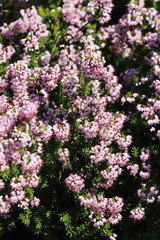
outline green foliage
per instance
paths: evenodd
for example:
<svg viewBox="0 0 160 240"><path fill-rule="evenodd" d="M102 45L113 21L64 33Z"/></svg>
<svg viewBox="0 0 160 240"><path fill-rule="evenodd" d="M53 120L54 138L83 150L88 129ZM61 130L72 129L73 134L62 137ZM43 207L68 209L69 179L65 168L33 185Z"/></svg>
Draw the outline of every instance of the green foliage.
<svg viewBox="0 0 160 240"><path fill-rule="evenodd" d="M85 140L83 135L79 128L81 123L75 120L78 118L78 110L72 111L74 107L71 100L62 93L63 85L61 82L57 88L50 93L48 104L52 109L52 101L56 102L57 106L56 113L56 117L60 119L64 118L64 112L69 115L68 120L71 127L71 133L69 141L64 143L56 142L53 136L48 143L43 145L44 149L44 153L42 157L43 162L43 166L40 173L39 185L38 189L25 188L26 198L32 201L35 192L41 201L40 207L27 210L19 209L13 206L11 212L11 217L5 219L0 216L0 235L9 229L13 229L20 221L27 229L31 228L32 232L36 234L44 240L87 240L91 239L98 240L107 240L112 235L113 231L108 223L103 228L94 228L88 217L90 213L86 207L82 208L79 203L78 197L69 191L65 186L64 181L71 173L84 174L88 172L93 175L91 179L85 178L85 184L89 188L101 183L105 182L100 173L103 168L109 173L107 161L96 165L90 163L90 154L91 146L94 146L101 141L97 138ZM123 168L123 173L113 187L106 190L100 189L98 193L108 197L118 196L125 197L125 205L123 209L123 222L113 227L119 234L119 240L154 240L158 239L160 232L159 216L160 212L158 204L153 207L149 208L151 204L143 203L137 198L137 190L143 187L141 185L142 180L138 174L134 177L129 175L127 170ZM106 65L112 64L115 69L115 74L119 77L119 81L123 86L121 92L121 96L132 97L135 92L140 95L145 94L149 98L155 98L155 88L148 90L153 80L149 80L145 85L141 84L141 77L153 74L153 71L144 60L144 56L150 57L148 50L144 49L142 45L135 43L131 47L133 52L133 56L115 55L111 38L101 42L97 36L100 32L100 25L97 20L100 16L100 12L96 11L95 17L86 23L85 27L81 29L84 35L87 35L87 29L94 31L93 36L100 47L102 43L106 43L105 48L101 49L106 61ZM107 103L106 111L113 112L116 118L121 113L131 118L126 122L122 132L122 137L128 135L132 135L133 141L129 148L130 160L131 165L135 163L141 166L140 155L144 147L150 149L151 153L151 168L153 168L153 176L148 181L144 179L148 186L143 188L147 192L149 187L154 186L158 188L160 162L159 157L160 153L159 146L151 131L146 120L141 117L141 113L137 111L136 106L141 97L137 97L134 104L126 103L122 107L120 100L115 104ZM42 0L37 1L30 1L31 4L37 3L38 11L43 20L47 25L50 35L45 39L40 39L40 51L33 51L30 55L29 67L32 69L41 66L40 57L44 55L47 50L52 53L51 66L57 64L58 56L60 52L60 45L66 43L65 39L69 25L63 21L61 15L61 10L57 7L62 6L62 1ZM11 188L8 183L13 177L17 178L21 172L21 165L12 166L11 160L9 163L10 169L4 172L0 172L0 177L6 185L1 191L7 194L7 190ZM109 25L117 24L121 16L126 13L127 7L129 0L118 1L114 0L115 5ZM132 208L144 205L148 216L153 216L149 219L139 223L135 223L128 217ZM79 76L80 82L80 86L78 90L78 95L83 99L92 94L90 80L90 78L85 78L84 73L80 72ZM124 87L123 74L129 68L134 68L141 73L135 78L130 86ZM70 148L69 164L63 168L59 160L58 149ZM18 149L21 157L27 149L32 153L37 152L39 142L35 142L30 149L22 148ZM0 65L0 76L4 79L9 61ZM47 112L48 106L44 104L40 106L38 115L41 121L43 114ZM159 2L146 0L147 6L160 10ZM117 143L110 144L110 152L115 153L119 150L122 154L124 151L119 149ZM143 24L139 27L146 35L148 30L148 22L143 20ZM20 39L17 37L11 41L7 40L4 44L19 44ZM26 131L25 127L17 122L16 125L19 131ZM80 52L81 43L75 42L76 53ZM12 90L2 93L7 95L11 101L13 94ZM93 121L93 114L83 118L83 120ZM103 96L107 98L110 88L104 89ZM38 86L35 91L38 96L43 96ZM39 81L35 78L27 80L34 85L34 82ZM42 126L42 130L47 130L47 126ZM145 107L146 101L147 100L141 100ZM4 41L0 34L0 43ZM53 119L47 121L53 125ZM8 137L10 137L12 132L8 132ZM17 5L17 12L21 8ZM106 88L103 81L102 88ZM17 16L10 16L14 19ZM70 80L74 79L71 75ZM25 178L29 177L26 173ZM159 126L156 126L156 132ZM159 29L156 33L160 33ZM135 227L139 227L138 231ZM16 114L16 107L14 111ZM8 117L8 115L2 115Z"/></svg>
<svg viewBox="0 0 160 240"><path fill-rule="evenodd" d="M61 223L62 221L65 227L67 237L68 236L71 238L75 233L73 229L74 229L71 223L71 218L68 213L63 213L60 219Z"/></svg>
<svg viewBox="0 0 160 240"><path fill-rule="evenodd" d="M134 146L133 148L132 146L131 153L132 151L132 156L136 158L138 158L139 154L139 149Z"/></svg>
<svg viewBox="0 0 160 240"><path fill-rule="evenodd" d="M8 170L2 173L0 173L0 175L4 181L5 182L7 182L10 178L11 174L10 170Z"/></svg>
<svg viewBox="0 0 160 240"><path fill-rule="evenodd" d="M21 222L23 224L27 227L29 227L30 223L31 214L31 210L26 210L26 212L22 213L21 212L18 218Z"/></svg>

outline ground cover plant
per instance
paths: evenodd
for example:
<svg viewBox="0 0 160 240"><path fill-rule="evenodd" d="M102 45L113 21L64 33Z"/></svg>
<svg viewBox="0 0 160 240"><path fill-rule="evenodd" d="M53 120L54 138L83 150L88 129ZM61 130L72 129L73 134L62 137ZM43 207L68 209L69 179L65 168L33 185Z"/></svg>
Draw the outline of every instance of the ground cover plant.
<svg viewBox="0 0 160 240"><path fill-rule="evenodd" d="M160 212L160 190L159 185L160 171L160 150L159 146L160 136L160 15L159 1L150 1L138 0L124 1L101 0L25 1L19 0L16 9L17 14L11 15L13 0L9 4L2 0L1 8L0 47L0 222L0 234L3 238L7 231L13 231L19 225L31 230L37 239L55 240L64 239L96 239L124 240L143 239L158 239L160 232L159 216Z"/></svg>

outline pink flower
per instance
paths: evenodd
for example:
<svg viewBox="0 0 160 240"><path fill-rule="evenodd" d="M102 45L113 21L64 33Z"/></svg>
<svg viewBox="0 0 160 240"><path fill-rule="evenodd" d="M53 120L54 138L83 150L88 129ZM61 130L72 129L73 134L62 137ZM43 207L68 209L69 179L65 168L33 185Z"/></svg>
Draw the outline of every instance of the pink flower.
<svg viewBox="0 0 160 240"><path fill-rule="evenodd" d="M130 214L130 218L133 218L135 222L136 221L139 220L143 220L145 216L145 209L141 207L137 207L137 208L131 211Z"/></svg>
<svg viewBox="0 0 160 240"><path fill-rule="evenodd" d="M20 111L19 114L19 120L24 123L31 120L32 118L36 116L38 112L39 104L37 102L33 102L31 101L29 102L28 102L24 105L23 106Z"/></svg>
<svg viewBox="0 0 160 240"><path fill-rule="evenodd" d="M0 179L0 190L4 188L4 184L3 180Z"/></svg>
<svg viewBox="0 0 160 240"><path fill-rule="evenodd" d="M75 193L79 193L79 191L80 191L85 187L84 182L84 181L81 177L76 174L70 174L69 177L66 178L65 181L67 188L71 191Z"/></svg>
<svg viewBox="0 0 160 240"><path fill-rule="evenodd" d="M42 65L48 65L51 60L51 53L48 51L46 51L44 55L40 58L42 63Z"/></svg>
<svg viewBox="0 0 160 240"><path fill-rule="evenodd" d="M31 206L34 207L38 207L40 204L40 199L39 199L35 197L34 198L31 202Z"/></svg>
<svg viewBox="0 0 160 240"><path fill-rule="evenodd" d="M117 238L117 234L114 233L111 237L110 235L110 240L116 240Z"/></svg>
<svg viewBox="0 0 160 240"><path fill-rule="evenodd" d="M139 169L139 165L137 164L132 164L134 165L129 165L127 166L127 170L130 170L130 175L136 176L134 175L138 174Z"/></svg>
<svg viewBox="0 0 160 240"><path fill-rule="evenodd" d="M21 168L23 175L26 171L27 174L38 174L41 168L42 164L42 160L40 156L36 153L32 153L32 155L29 151L25 151L25 152L22 158Z"/></svg>
<svg viewBox="0 0 160 240"><path fill-rule="evenodd" d="M63 143L69 141L70 131L70 124L68 123L64 120L61 124L57 123L53 125L53 132L55 139L55 141L61 141Z"/></svg>
<svg viewBox="0 0 160 240"><path fill-rule="evenodd" d="M79 128L82 132L84 136L85 139L91 138L95 138L96 137L99 130L99 126L97 122L93 121L95 122L88 122L86 119L85 122L83 126L81 125L80 124Z"/></svg>
<svg viewBox="0 0 160 240"><path fill-rule="evenodd" d="M0 196L0 214L5 214L9 213L10 209L10 203L9 202L4 200L3 196Z"/></svg>
<svg viewBox="0 0 160 240"><path fill-rule="evenodd" d="M41 68L40 68L38 73L40 77L41 81L40 84L41 88L43 88L48 92L52 91L53 90L57 87L57 84L60 78L61 74L60 68L58 64L53 67L44 66Z"/></svg>
<svg viewBox="0 0 160 240"><path fill-rule="evenodd" d="M5 111L6 113L7 108L8 110L9 104L7 98L5 95L1 95L0 98L0 114L4 113Z"/></svg>
<svg viewBox="0 0 160 240"><path fill-rule="evenodd" d="M146 154L143 150L141 153L140 158L143 162L147 161L150 157L150 150L148 149L146 149Z"/></svg>

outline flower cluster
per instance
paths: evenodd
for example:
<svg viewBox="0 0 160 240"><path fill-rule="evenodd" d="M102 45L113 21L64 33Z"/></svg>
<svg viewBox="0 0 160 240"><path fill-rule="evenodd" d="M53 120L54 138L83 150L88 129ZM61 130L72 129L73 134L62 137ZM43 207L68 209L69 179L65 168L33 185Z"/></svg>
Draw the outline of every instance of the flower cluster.
<svg viewBox="0 0 160 240"><path fill-rule="evenodd" d="M78 239L76 234L81 234L84 229L84 224L80 225L84 219L86 229L92 223L94 227L93 233L100 234L113 240L117 239L117 234L112 232L112 225L118 225L125 218L132 218L131 222L141 221L147 218L148 210L152 203L159 204L159 187L157 183L159 176L159 149L160 131L160 39L159 35L160 25L160 13L153 7L146 7L152 5L152 1L146 3L142 0L131 0L126 7L125 13L117 20L112 18L113 0L63 0L61 6L51 10L54 4L44 11L40 7L41 17L35 6L20 11L21 18L9 24L4 24L0 28L1 33L0 54L0 197L0 216L14 221L9 214L14 215L14 211L25 214L29 218L31 213L35 229L40 228L41 222L47 225L43 227L45 238L51 235L48 224L55 224L53 229L58 229L56 225L60 216L68 236ZM71 226L75 210L77 215L73 226ZM50 222L55 216L59 216L54 223ZM41 220L42 216L47 216L47 221ZM41 207L38 211L31 209L34 207ZM64 195L65 206L61 206ZM117 1L114 6L121 6ZM80 211L76 211L78 207L82 207ZM23 218L21 213L17 219ZM41 217L38 224L37 216ZM44 201L48 193L48 200ZM94 236L89 234L88 239Z"/></svg>
<svg viewBox="0 0 160 240"><path fill-rule="evenodd" d="M4 47L4 45L0 44L0 64L5 63L10 59L11 59L11 58L15 52L15 49L11 46L7 46L7 48Z"/></svg>
<svg viewBox="0 0 160 240"><path fill-rule="evenodd" d="M21 44L25 45L24 53L20 54L22 59L17 60L5 67L5 65L12 57L16 52L17 47L7 46L0 44L1 58L1 64L4 64L4 69L2 77L0 77L0 94L1 92L0 101L0 157L0 189L5 190L0 194L1 201L0 214L4 216L12 210L12 206L16 206L25 210L31 207L38 207L41 201L33 194L29 196L26 189L33 189L39 186L40 179L39 174L43 164L42 155L43 157L43 143L48 143L54 132L52 126L45 119L41 118L39 111L40 107L48 101L48 97L51 91L55 89L61 74L58 65L51 67L44 66L39 69L35 67L34 69L30 67L30 58L27 52L34 49L39 49L39 39L48 36L49 32L46 25L42 23L42 19L39 15L34 5L31 9L25 10L21 10L21 14L22 18L12 23L8 26L4 24L1 28L1 34L4 38L9 40L16 36L28 33L27 37L20 40ZM7 182L4 180L8 170L12 172L14 168L15 175L11 174ZM40 96L37 90L39 86L44 95Z"/></svg>
<svg viewBox="0 0 160 240"><path fill-rule="evenodd" d="M78 1L70 0L64 0L63 3L61 10L63 20L69 24L66 39L70 41L70 43L74 42L80 39L83 35L82 29L91 21L94 16L98 15L98 20L99 24L103 25L107 23L108 23L111 18L111 16L112 10L114 5L112 0L94 0L86 2L83 0L76 0ZM94 31L90 29L87 29L89 33L94 32Z"/></svg>
<svg viewBox="0 0 160 240"><path fill-rule="evenodd" d="M122 198L116 197L114 199L110 198L104 198L104 196L99 194L98 193L97 198L95 195L88 193L86 196L86 197L81 196L79 197L81 204L90 209L91 213L89 216L89 219L94 223L94 227L98 227L102 226L102 227L107 223L113 224L113 225L118 223L122 218L122 216L120 213L122 210L124 204ZM95 217L92 217L96 215L101 219L97 220L99 219ZM108 217L108 219L105 218L106 214Z"/></svg>
<svg viewBox="0 0 160 240"><path fill-rule="evenodd" d="M130 217L134 219L134 221L139 220L140 220L144 219L145 215L145 209L140 207L137 208L131 211Z"/></svg>
<svg viewBox="0 0 160 240"><path fill-rule="evenodd" d="M75 193L79 193L79 191L80 191L85 187L84 182L84 181L81 177L76 174L70 174L65 180L66 185L68 188L70 190Z"/></svg>
<svg viewBox="0 0 160 240"><path fill-rule="evenodd" d="M20 13L22 17L22 19L20 19L8 25L6 23L0 28L2 36L7 39L11 39L15 36L19 34L23 34L28 32L31 33L35 34L35 35L38 39L43 38L48 36L49 32L47 29L47 28L46 24L42 23L42 19L39 15L35 7L33 5L31 9L23 10L21 10Z"/></svg>

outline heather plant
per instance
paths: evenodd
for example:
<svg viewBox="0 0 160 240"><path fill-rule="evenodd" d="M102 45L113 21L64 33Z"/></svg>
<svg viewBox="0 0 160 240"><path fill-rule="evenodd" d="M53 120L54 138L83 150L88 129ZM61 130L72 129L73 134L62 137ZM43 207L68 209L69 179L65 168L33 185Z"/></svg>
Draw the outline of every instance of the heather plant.
<svg viewBox="0 0 160 240"><path fill-rule="evenodd" d="M64 0L53 3L49 1L27 1L30 7L20 10L19 18L9 23L1 24L0 65L0 218L1 236L5 231L14 229L20 222L43 239L127 239L157 239L159 232L160 197L159 192L159 159L160 121L159 117L160 109L160 55L159 51L160 43L160 18L158 1L147 1L139 0L123 1L123 5L109 0L96 0L90 1L76 0ZM122 14L116 17L115 12L119 7L123 8Z"/></svg>

